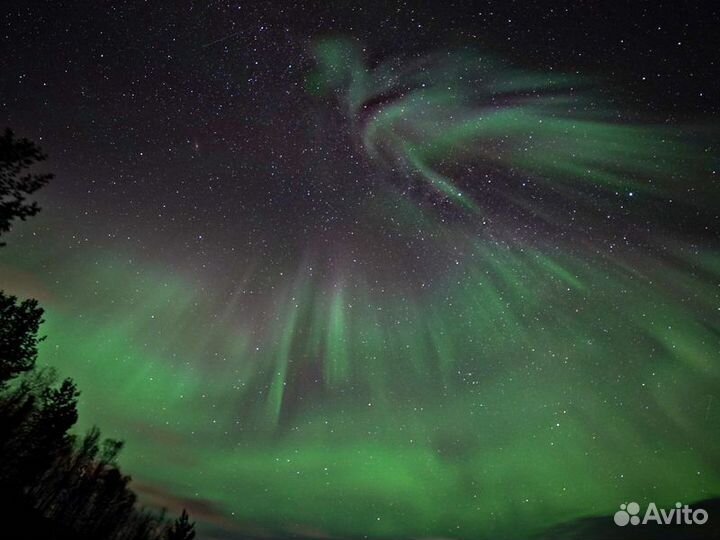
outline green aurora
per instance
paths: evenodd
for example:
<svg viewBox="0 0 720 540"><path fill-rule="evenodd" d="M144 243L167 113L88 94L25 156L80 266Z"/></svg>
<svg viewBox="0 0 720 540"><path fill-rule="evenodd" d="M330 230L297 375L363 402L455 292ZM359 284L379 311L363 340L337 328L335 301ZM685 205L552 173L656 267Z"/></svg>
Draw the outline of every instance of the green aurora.
<svg viewBox="0 0 720 540"><path fill-rule="evenodd" d="M481 174L473 174L463 183L457 173L458 163L495 174L500 171L530 177L568 197L577 197L584 188L619 189L658 195L677 194L678 177L695 175L703 171L703 153L686 141L691 130L641 123L636 114L621 111L615 100L607 99L595 88L602 83L578 76L530 72L506 65L498 59L469 50L448 50L411 59L394 58L367 68L366 51L358 42L347 38L328 38L315 41L313 49L317 67L307 78L307 89L313 94L339 96L346 114L356 125L362 145L371 159L424 181L431 188L464 208L482 212L482 204L465 191L476 189ZM517 192L502 193L518 205Z"/></svg>
<svg viewBox="0 0 720 540"><path fill-rule="evenodd" d="M53 241L52 225L3 249L0 280L11 293L39 298L47 312L40 360L76 380L82 392L79 431L97 423L110 436L127 440L122 462L142 496L153 504L189 505L206 531L335 538L523 538L580 517L611 515L623 501L690 502L720 495L718 391L720 380L720 251L709 242L688 240L681 230L641 249L564 237L510 241L506 226L488 207L518 191L503 188L502 175L529 175L551 194L541 199L512 195L512 201L557 228L568 226L555 210L553 198L581 199L597 189L615 206L618 194L640 194L632 212L638 222L659 221L653 201L671 196L701 206L707 186L699 178L708 173L699 150L676 130L608 121L608 108L582 107L596 98L566 90L582 83L574 77L538 76L483 62L492 80L484 92L470 85L442 86L437 81L461 81L478 57L441 54L401 70L391 61L367 70L358 46L342 40L321 42L316 49L320 68L307 78L310 91L340 95L369 159L384 171L395 167L458 204L461 217L452 221L390 186L358 209L358 220L372 230L374 219L393 224L399 243L421 234L434 255L417 260L427 267L415 284L399 282L390 263L382 279L345 262L327 267L314 249L271 277L238 267L239 285L226 289L206 277L172 271L146 254L119 250L68 249ZM492 171L499 179L490 199L482 199L449 162ZM479 112L475 103L503 95L510 104ZM452 261L442 273L434 273L428 260ZM645 233L652 238L675 226L667 223ZM588 221L608 224L601 213Z"/></svg>
<svg viewBox="0 0 720 540"><path fill-rule="evenodd" d="M488 247L480 241L460 270L411 302L372 293L352 275L326 283L300 269L289 286L252 313L266 313L266 321L242 315L236 297L223 305L196 285L149 267L137 273L126 259L99 260L80 282L73 278L88 255L68 259L56 282L76 284L67 302L61 289L33 290L15 269L15 291L43 298L48 311L42 359L64 373L73 373L82 389L82 428L96 423L128 441L124 464L141 486L150 486L183 499L209 501L214 509L207 519L227 526L226 519L244 530L390 538L469 538L522 535L561 521L611 512L623 500L694 501L720 492L716 396L718 379L720 257L679 251L663 260L623 260L622 254L585 260L559 254L550 256L529 248ZM54 253L26 262L27 268L44 268ZM33 273L46 284L54 280Z"/></svg>

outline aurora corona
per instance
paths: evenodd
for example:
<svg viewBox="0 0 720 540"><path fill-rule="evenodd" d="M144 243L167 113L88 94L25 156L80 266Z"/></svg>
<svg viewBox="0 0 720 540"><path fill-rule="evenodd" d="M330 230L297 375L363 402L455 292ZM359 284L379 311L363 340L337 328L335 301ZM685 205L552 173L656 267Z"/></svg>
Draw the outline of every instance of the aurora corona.
<svg viewBox="0 0 720 540"><path fill-rule="evenodd" d="M351 37L316 37L273 49L266 65L249 50L292 41L293 32L262 19L249 31L242 25L204 36L199 46L161 55L162 66L181 65L177 79L204 86L185 94L164 79L144 96L173 104L168 114L136 113L153 128L108 175L108 186L95 205L100 176L93 167L83 183L50 185L42 214L13 234L0 256L0 283L14 295L38 298L46 311L40 362L74 377L81 391L79 432L95 424L126 443L122 461L143 501L156 506L188 507L207 538L479 539L554 537L553 528L584 519L606 517L610 527L618 505L632 500L670 509L679 500L694 503L720 495L718 390L720 385L720 246L717 240L717 146L711 121L649 114L596 74L516 66L472 47L375 49ZM168 129L175 114L188 114L189 130ZM113 132L108 152L137 135ZM119 104L135 98L135 86L123 90ZM214 95L233 91L227 102L216 107ZM121 50L140 55L134 41ZM248 53L240 63L234 45ZM142 163L142 175L127 163Z"/></svg>
<svg viewBox="0 0 720 540"><path fill-rule="evenodd" d="M643 193L667 195L684 171L697 170L703 155L683 138L680 130L641 122L637 115L626 112L596 88L601 82L572 75L533 72L514 68L496 58L470 50L447 50L405 60L399 57L381 61L370 68L360 43L348 38L319 39L313 46L317 67L306 84L311 93L338 95L368 155L386 167L399 169L460 206L479 211L484 210L480 194L489 180L498 175L537 181L553 192L575 198L592 189L609 190L625 189ZM519 197L514 186L498 183L491 190L516 204L530 204Z"/></svg>

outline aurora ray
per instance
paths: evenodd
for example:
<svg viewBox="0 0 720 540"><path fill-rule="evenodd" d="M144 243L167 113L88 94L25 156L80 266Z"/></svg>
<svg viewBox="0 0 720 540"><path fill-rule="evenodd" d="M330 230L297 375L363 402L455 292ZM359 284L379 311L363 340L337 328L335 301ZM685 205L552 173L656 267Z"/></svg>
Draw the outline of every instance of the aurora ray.
<svg viewBox="0 0 720 540"><path fill-rule="evenodd" d="M68 22L64 8L44 20L54 31L42 34L33 23L12 38L28 47L5 79L13 126L35 126L58 177L41 196L42 214L14 228L0 254L0 288L18 296L37 298L46 311L40 363L76 380L81 391L78 435L96 423L106 436L127 441L120 461L144 503L178 512L188 506L202 538L319 538L385 540L459 540L557 538L554 527L608 518L625 501L665 505L720 497L720 286L717 124L706 88L714 82L701 53L688 55L682 71L649 50L657 33L672 57L699 27L682 26L682 38L638 20L648 31L617 50L628 29L602 22L594 40L551 29L543 62L515 19L536 12L529 3L507 25L495 17L481 24L475 3L467 21L449 5L431 9L433 20L417 12L346 4L351 16L334 20L335 7L265 5L263 17L251 17L252 6L195 6L185 30L173 7L134 8L88 3L81 18ZM696 97L702 113L645 106L635 85L604 82L621 53L635 69L646 62L661 84ZM28 70L29 35L68 59ZM607 71L565 56L559 42L588 58L597 49ZM335 36L352 32L364 39L315 37L319 25ZM515 41L529 60L511 65ZM137 15L159 30L149 38ZM117 40L117 55L109 54L105 38ZM275 24L286 9L298 19ZM566 75L558 68L547 58L565 59ZM482 52L497 40L496 55ZM685 12L672 8L672 22Z"/></svg>
<svg viewBox="0 0 720 540"><path fill-rule="evenodd" d="M191 500L197 493L215 509L207 524L275 534L326 534L338 536L480 538L491 534L520 538L543 527L590 514L607 513L628 492L657 501L697 500L718 492L720 476L712 453L719 441L706 430L716 421L716 409L709 407L720 377L715 357L720 346L717 310L720 264L716 254L688 256L681 242L662 260L621 254L582 258L528 247L495 245L470 236L463 240L468 258L425 292L383 295L354 272L330 279L301 267L289 282L279 278L277 291L245 313L237 299L210 298L181 280L170 281L148 266L141 285L123 260L105 260L89 278L98 289L72 291L73 303L59 302L59 291L45 292L48 317L44 361L75 374L85 388L81 419L106 425L129 441L125 463L141 487L153 485ZM218 303L225 314L203 330L208 340L197 342L194 329L199 320L210 321ZM105 283L135 282L137 293L119 298ZM70 261L57 279L67 284L84 257ZM3 280L22 293L22 271ZM105 291L95 311L86 310L98 291ZM438 249L449 241L443 235L458 232L437 230ZM158 450L168 441L173 441L174 458ZM668 459L675 465L658 478L656 474ZM113 362L93 362L98 350ZM684 398L691 391L700 397L690 406ZM28 266L41 269L46 263L37 259Z"/></svg>
<svg viewBox="0 0 720 540"><path fill-rule="evenodd" d="M524 206L534 204L518 195L516 187L506 180L509 175L533 179L550 191L574 199L592 189L614 191L619 189L665 196L703 167L704 157L688 135L690 128L679 129L645 122L635 114L628 113L597 88L602 82L575 75L533 72L512 67L496 58L470 50L449 50L406 59L398 56L369 67L364 47L350 38L327 38L316 41L313 50L317 66L307 79L306 87L314 94L338 96L368 156L389 170L400 170L462 207L478 211L487 210L483 193L496 177L501 177L488 190L512 203Z"/></svg>

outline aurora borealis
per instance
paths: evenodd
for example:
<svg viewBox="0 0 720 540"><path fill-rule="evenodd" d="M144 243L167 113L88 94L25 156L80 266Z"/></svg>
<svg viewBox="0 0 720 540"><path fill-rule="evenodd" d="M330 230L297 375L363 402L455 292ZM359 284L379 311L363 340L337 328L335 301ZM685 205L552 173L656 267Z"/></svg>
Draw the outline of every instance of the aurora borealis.
<svg viewBox="0 0 720 540"><path fill-rule="evenodd" d="M526 179L530 177L578 193L585 184L606 188L640 190L653 193L667 188L665 179L676 181L684 157L684 168L696 169L697 158L676 131L658 127L619 123L626 115L603 107L604 97L592 94L590 81L564 75L533 73L507 67L490 56L471 51L449 51L429 54L410 63L397 58L370 69L366 68L361 45L349 39L324 39L314 45L317 68L309 77L308 89L317 93L337 92L343 96L344 107L359 131L363 146L370 156L402 170L409 176L421 177L433 190L458 204L475 209L479 204L458 186L458 179L465 178L470 187L488 177L509 170ZM440 172L442 167L452 170L448 173ZM472 169L458 173L464 167Z"/></svg>
<svg viewBox="0 0 720 540"><path fill-rule="evenodd" d="M523 15L517 7L427 9L297 6L280 11L259 7L104 8L32 18L33 8L13 14L12 28L42 27L47 35L15 47L17 60L6 60L2 110L16 130L41 142L58 177L40 196L43 213L13 230L0 257L0 284L15 295L37 298L47 311L40 361L75 379L81 391L79 432L97 423L109 435L127 441L121 460L145 504L190 509L204 538L296 538L447 539L527 538L586 517L611 516L622 502L690 503L720 496L720 257L718 199L717 95L706 98L715 73L701 60L703 15L669 10L619 19L588 9L556 16L535 2ZM51 49L54 37L62 43L48 68L31 59ZM528 38L538 46L509 46L538 22ZM582 28L586 35L555 37L566 27ZM643 71L668 78L644 86Z"/></svg>

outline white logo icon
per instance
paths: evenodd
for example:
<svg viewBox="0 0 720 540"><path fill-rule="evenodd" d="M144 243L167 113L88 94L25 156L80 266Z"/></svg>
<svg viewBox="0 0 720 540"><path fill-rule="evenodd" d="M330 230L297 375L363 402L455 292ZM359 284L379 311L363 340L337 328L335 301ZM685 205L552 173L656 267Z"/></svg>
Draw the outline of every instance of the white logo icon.
<svg viewBox="0 0 720 540"><path fill-rule="evenodd" d="M615 524L619 526L626 526L629 522L633 525L637 525L640 523L640 519L637 515L640 511L640 507L638 503L634 502L620 505L620 510L615 513L614 518Z"/></svg>

